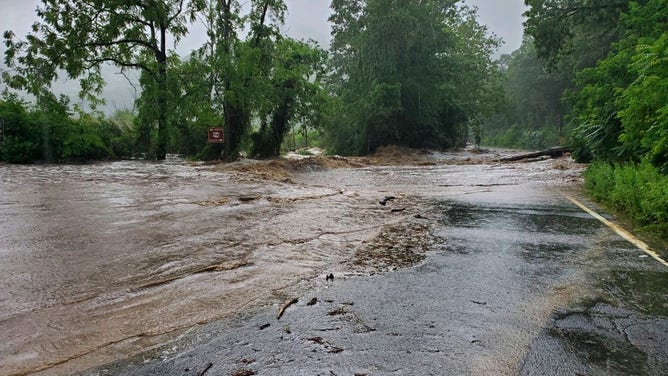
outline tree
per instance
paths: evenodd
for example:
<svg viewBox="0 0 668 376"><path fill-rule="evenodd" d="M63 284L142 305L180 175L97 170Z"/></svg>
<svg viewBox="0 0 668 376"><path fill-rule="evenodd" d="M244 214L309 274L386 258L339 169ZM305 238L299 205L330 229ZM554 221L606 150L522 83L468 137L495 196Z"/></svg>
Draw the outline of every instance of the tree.
<svg viewBox="0 0 668 376"><path fill-rule="evenodd" d="M271 157L279 155L281 145L290 128L290 124L295 118L313 116L313 111L317 111L319 98L320 78L326 53L316 46L288 38L282 38L277 43L273 66L269 76L271 87L267 92L265 111L261 114L261 127L253 136L253 154L263 157Z"/></svg>
<svg viewBox="0 0 668 376"><path fill-rule="evenodd" d="M42 6L36 10L41 22L33 24L32 33L23 41L19 41L10 30L4 33L6 47L5 60L8 66L15 69L16 73L12 76L6 73L4 78L12 87L24 89L37 95L64 71L70 78L80 78L82 96L95 103L104 83L101 74L102 66L107 63L126 69L140 69L155 86L155 95L152 99L157 119L158 135L154 154L157 159L164 159L167 152L168 135L167 120L170 109L167 102L168 78L167 61L172 52L168 51L168 39L173 38L175 45L187 32L188 22L194 21L196 13L204 8L204 0L152 0L146 1L126 0L42 0Z"/></svg>
<svg viewBox="0 0 668 376"><path fill-rule="evenodd" d="M495 115L489 118L485 126L490 130L489 137L486 141L491 145L516 148L539 149L561 144L561 139L566 135L564 131L564 118L568 108L562 100L563 93L570 85L570 75L564 73L560 70L548 70L543 60L538 57L532 36L525 36L522 45L510 55L502 56L502 62L499 69L502 76L502 87L505 92L503 106L499 106Z"/></svg>
<svg viewBox="0 0 668 376"><path fill-rule="evenodd" d="M597 61L604 57L609 53L613 43L621 38L623 30L620 26L619 17L629 8L630 0L524 0L529 9L526 13L525 33L533 37L538 55L547 62L548 68L553 68L559 63L570 60L570 65L577 70L595 65Z"/></svg>
<svg viewBox="0 0 668 376"><path fill-rule="evenodd" d="M198 58L205 62L211 69L208 76L212 107L220 112L224 120L225 134L226 139L222 156L225 160L235 160L238 156L243 140L250 130L253 112L258 110L263 93L268 87L267 81L272 62L271 58L276 41L280 38L279 25L284 22L286 7L283 0L252 0L249 14L242 16L242 8L238 2L233 0L210 1L206 13L206 22L209 41L197 52ZM221 148L212 146L207 156L212 158L221 156ZM246 28L250 31L246 40L241 40L236 32Z"/></svg>
<svg viewBox="0 0 668 376"><path fill-rule="evenodd" d="M645 159L664 172L668 169L668 111L666 107L668 79L666 48L668 36L666 21L668 17L668 0L651 0L642 5L633 3L628 12L621 16L621 26L624 30L624 38L614 45L611 53L595 67L583 70L578 76L577 89L571 97L574 106L572 117L577 126L573 136L580 158L610 161L638 162Z"/></svg>
<svg viewBox="0 0 668 376"><path fill-rule="evenodd" d="M456 7L456 1L441 0L419 1L385 0L332 1L333 38L332 45L332 90L339 98L343 116L328 128L329 138L337 152L355 154L372 152L381 145L394 144L416 147L430 147L445 148L463 144L466 138L470 115L485 112L489 97L488 85L493 65L489 57L497 42L487 36L486 30L476 22L475 12L465 7Z"/></svg>

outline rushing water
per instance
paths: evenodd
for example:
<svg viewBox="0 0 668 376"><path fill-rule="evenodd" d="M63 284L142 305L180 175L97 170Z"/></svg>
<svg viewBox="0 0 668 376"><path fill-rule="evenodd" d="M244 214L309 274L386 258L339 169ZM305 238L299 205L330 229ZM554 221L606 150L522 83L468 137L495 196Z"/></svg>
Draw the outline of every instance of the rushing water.
<svg viewBox="0 0 668 376"><path fill-rule="evenodd" d="M514 167L484 166L443 166L368 168L304 174L290 182L273 182L221 171L213 167L192 165L176 158L160 163L136 161L62 166L0 166L0 358L0 374L25 374L42 370L65 374L133 354L179 334L196 324L208 322L282 298L286 290L309 283L325 271L338 270L353 257L356 247L377 235L384 225L400 222L415 213L397 214L378 205L378 197L390 193L407 204L412 197L447 192L462 194L498 184L516 184L521 174L523 179L539 173L545 164L520 172Z"/></svg>

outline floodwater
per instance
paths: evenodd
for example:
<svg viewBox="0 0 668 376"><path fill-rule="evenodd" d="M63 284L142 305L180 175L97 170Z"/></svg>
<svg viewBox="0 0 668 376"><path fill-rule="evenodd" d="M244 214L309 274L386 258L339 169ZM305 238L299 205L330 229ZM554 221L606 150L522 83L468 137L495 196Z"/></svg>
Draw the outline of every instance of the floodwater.
<svg viewBox="0 0 668 376"><path fill-rule="evenodd" d="M668 368L668 319L666 315L668 286L663 283L668 273L664 267L638 250L554 191L554 178L549 186L532 180L510 184L509 176L494 185L476 180L474 173L468 176L473 185L467 188L450 180L465 172L451 166L402 169L391 181L378 179L387 170L324 171L318 173L320 181L335 180L352 190L356 181L372 180L380 190L392 185L394 193L409 188L431 203L429 211L421 211L417 222L430 223L436 239L422 259L409 268L363 276L336 274L334 279L307 290L293 293L299 298L278 321L275 313L280 302L253 313L204 325L159 350L91 370L82 375L111 375L144 376L163 374L202 375L410 375L665 375ZM388 242L381 245L385 258L413 253L408 245ZM471 171L483 172L491 166L467 167ZM442 184L446 189L428 188L427 181L434 187ZM378 255L374 248L361 250Z"/></svg>
<svg viewBox="0 0 668 376"><path fill-rule="evenodd" d="M78 166L0 166L0 330L3 339L0 343L0 374L25 374L80 361L82 367L125 356L164 340L163 335L174 335L197 324L227 316L274 299L289 287L312 279L326 267L350 258L345 243L372 237L388 219L372 210L357 210L361 206L374 206L367 200L333 188L280 183L236 176L206 167L190 166L179 159L161 163L132 161Z"/></svg>
<svg viewBox="0 0 668 376"><path fill-rule="evenodd" d="M450 225L449 245L477 235L493 211L502 219L510 211L519 222L508 229L500 221L496 237L521 229L549 228L554 223L579 227L576 221L553 221L550 204L559 190L578 184L580 167L561 161L544 161L527 164L501 164L484 160L462 163L463 156L439 154L427 165L303 171L282 182L211 166L189 164L177 158L160 163L133 161L70 166L0 166L0 338L0 374L70 374L141 353L181 336L187 337L205 324L265 310L288 298L316 288L325 288L324 276L333 272L338 279L390 270L424 261L426 250L433 249L440 236L437 229ZM569 253L556 243L546 241L527 245L526 252L550 258ZM529 196L549 202L540 209L522 206ZM439 206L447 205L447 222L441 222ZM398 256L385 251L394 247L410 250ZM492 207L482 216L477 208L482 203ZM528 345L527 335L515 341ZM487 267L500 267L500 263L488 262ZM542 318L550 308L540 308ZM496 204L502 196L506 206Z"/></svg>

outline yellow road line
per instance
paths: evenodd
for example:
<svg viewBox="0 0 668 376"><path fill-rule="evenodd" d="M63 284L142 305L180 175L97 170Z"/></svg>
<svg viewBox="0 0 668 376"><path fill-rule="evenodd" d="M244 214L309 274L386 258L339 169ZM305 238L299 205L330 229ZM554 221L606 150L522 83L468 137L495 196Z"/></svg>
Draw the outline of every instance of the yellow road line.
<svg viewBox="0 0 668 376"><path fill-rule="evenodd" d="M560 192L563 196L586 212L612 229L625 239L627 240L668 268L668 262L664 260L644 242L638 239L626 230L614 223L606 219L573 197L564 192Z"/></svg>

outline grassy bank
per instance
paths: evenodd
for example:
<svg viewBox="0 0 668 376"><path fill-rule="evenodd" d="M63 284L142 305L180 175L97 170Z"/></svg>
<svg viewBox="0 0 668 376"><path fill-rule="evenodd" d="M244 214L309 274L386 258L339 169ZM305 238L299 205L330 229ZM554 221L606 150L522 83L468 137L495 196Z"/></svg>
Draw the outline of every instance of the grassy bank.
<svg viewBox="0 0 668 376"><path fill-rule="evenodd" d="M649 163L614 165L602 162L596 162L591 165L585 173L585 186L588 192L595 200L612 209L621 212L631 220L634 226L659 238L664 241L668 240L668 176L663 175Z"/></svg>

